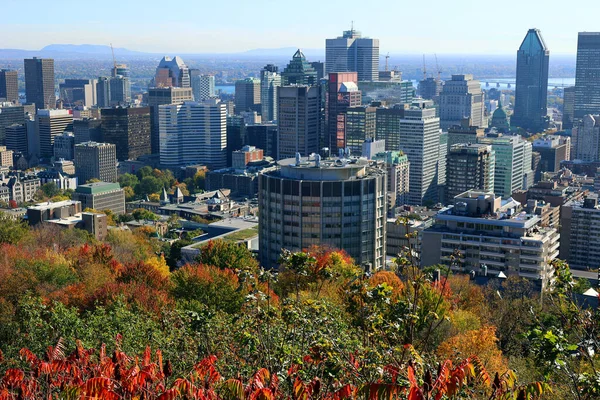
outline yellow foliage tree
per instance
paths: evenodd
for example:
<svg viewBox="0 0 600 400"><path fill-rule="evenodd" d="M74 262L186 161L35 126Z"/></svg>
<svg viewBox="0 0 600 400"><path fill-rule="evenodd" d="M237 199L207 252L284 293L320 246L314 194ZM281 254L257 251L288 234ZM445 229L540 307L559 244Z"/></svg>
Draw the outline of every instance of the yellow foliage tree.
<svg viewBox="0 0 600 400"><path fill-rule="evenodd" d="M150 257L150 258L146 260L146 263L156 269L162 276L167 277L170 275L170 271L165 259L163 255L161 255L157 257Z"/></svg>
<svg viewBox="0 0 600 400"><path fill-rule="evenodd" d="M151 202L159 202L160 200L160 195L157 193L153 193L148 196L148 197Z"/></svg>

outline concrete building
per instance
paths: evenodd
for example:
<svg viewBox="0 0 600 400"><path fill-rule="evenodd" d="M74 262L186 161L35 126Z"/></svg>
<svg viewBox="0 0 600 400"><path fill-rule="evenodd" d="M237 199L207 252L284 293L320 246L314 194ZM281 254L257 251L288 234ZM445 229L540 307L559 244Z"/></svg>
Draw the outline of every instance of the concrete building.
<svg viewBox="0 0 600 400"><path fill-rule="evenodd" d="M36 109L54 109L56 106L55 82L54 63L54 59L42 59L35 57L31 59L24 59L26 99L28 103L35 103Z"/></svg>
<svg viewBox="0 0 600 400"><path fill-rule="evenodd" d="M574 120L575 91L575 86L564 88L563 101L563 106L562 125L563 129L572 129Z"/></svg>
<svg viewBox="0 0 600 400"><path fill-rule="evenodd" d="M131 105L131 84L129 76L117 75L110 77L98 77L96 85L96 89L97 105L100 107L111 107L120 106L125 107Z"/></svg>
<svg viewBox="0 0 600 400"><path fill-rule="evenodd" d="M99 211L110 210L115 214L121 214L125 213L125 198L124 191L118 183L97 182L78 186L72 197L73 200L81 202L82 211L89 208L94 209Z"/></svg>
<svg viewBox="0 0 600 400"><path fill-rule="evenodd" d="M575 121L572 131L573 146L575 149L574 159L580 160L586 162L591 162L600 160L600 115L596 114L594 115L588 114Z"/></svg>
<svg viewBox="0 0 600 400"><path fill-rule="evenodd" d="M408 195L410 188L410 164L406 155L401 152L395 151L386 151L374 155L371 159L382 162L387 173L387 183L388 211L394 208L409 203Z"/></svg>
<svg viewBox="0 0 600 400"><path fill-rule="evenodd" d="M232 167L235 169L245 169L250 162L259 161L263 160L264 154L262 149L258 149L254 146L250 146L246 145L240 150L234 151L232 155Z"/></svg>
<svg viewBox="0 0 600 400"><path fill-rule="evenodd" d="M6 148L8 147L5 146L0 146L0 167L13 167L13 151Z"/></svg>
<svg viewBox="0 0 600 400"><path fill-rule="evenodd" d="M85 118L81 119L73 119L73 129L75 144L77 144L91 141L98 142L102 142L102 135L101 120L94 118Z"/></svg>
<svg viewBox="0 0 600 400"><path fill-rule="evenodd" d="M117 182L117 168L116 145L108 143L86 142L74 145L74 162L76 175L81 185L92 179L98 179L105 182Z"/></svg>
<svg viewBox="0 0 600 400"><path fill-rule="evenodd" d="M418 93L421 98L428 100L432 100L437 103L443 86L442 81L436 78L431 77L427 77L419 82L418 89Z"/></svg>
<svg viewBox="0 0 600 400"><path fill-rule="evenodd" d="M33 226L46 221L54 219L60 219L70 217L82 211L81 206L81 202L72 200L63 200L65 201L39 203L33 206L27 207L27 216L29 224Z"/></svg>
<svg viewBox="0 0 600 400"><path fill-rule="evenodd" d="M182 104L186 101L192 101L193 99L192 88L169 87L148 88L148 105L150 109L151 124L151 154L159 154L160 150L159 116L159 105Z"/></svg>
<svg viewBox="0 0 600 400"><path fill-rule="evenodd" d="M538 152L541 156L539 168L538 167L539 174L536 174L535 181L541 180L541 173L546 172L558 172L561 168L560 161L570 160L571 138L567 136L546 135L546 136L534 140L533 145L533 151Z"/></svg>
<svg viewBox="0 0 600 400"><path fill-rule="evenodd" d="M356 107L350 107L346 110L345 119L345 131L346 147L349 148L352 155L361 155L364 142L374 140L376 132L376 107L360 106Z"/></svg>
<svg viewBox="0 0 600 400"><path fill-rule="evenodd" d="M436 215L434 225L423 232L422 248L427 250L421 254L421 266L425 267L440 264L449 266L452 270L466 273L472 271L497 275L501 273L508 277L514 275L530 279L540 288L545 288L553 274L551 262L558 257L559 235L555 229L542 227L540 217L522 211L521 204L512 199L504 200L493 193L470 191L457 196L454 200L454 205L443 209ZM460 254L456 261L452 262L451 257L457 249Z"/></svg>
<svg viewBox="0 0 600 400"><path fill-rule="evenodd" d="M194 101L199 102L212 98L216 97L215 86L215 77L211 75L196 74L192 73L191 80L191 85L193 97Z"/></svg>
<svg viewBox="0 0 600 400"><path fill-rule="evenodd" d="M245 128L245 143L251 146L262 149L265 157L270 157L274 159L278 159L278 144L277 142L278 128L277 124L271 123L262 123L258 125L250 125Z"/></svg>
<svg viewBox="0 0 600 400"><path fill-rule="evenodd" d="M600 209L598 206L598 199L596 195L590 195L586 198L581 200L573 200L568 202L563 205L561 210L560 227L561 238L560 249L560 259L567 261L570 267L576 269L596 269L600 267L600 229Z"/></svg>
<svg viewBox="0 0 600 400"><path fill-rule="evenodd" d="M36 125L39 141L40 157L51 158L54 154L53 148L55 137L61 135L66 131L72 131L73 115L67 110L54 110L40 109L37 114Z"/></svg>
<svg viewBox="0 0 600 400"><path fill-rule="evenodd" d="M8 102L17 103L19 102L18 83L18 74L16 70L0 69L0 102Z"/></svg>
<svg viewBox="0 0 600 400"><path fill-rule="evenodd" d="M24 124L14 124L4 128L5 132L5 142L7 149L15 152L19 152L28 155L28 149L27 126Z"/></svg>
<svg viewBox="0 0 600 400"><path fill-rule="evenodd" d="M227 121L225 105L214 98L201 103L187 102L180 105L159 105L160 159L161 165L169 167L183 167L189 165L201 164L205 165L210 169L218 169L227 167Z"/></svg>
<svg viewBox="0 0 600 400"><path fill-rule="evenodd" d="M464 144L462 143L472 144L477 143L479 138L483 138L485 135L485 129L474 126L471 125L469 117L462 120L460 125L455 125L447 129L448 135L448 148L456 144Z"/></svg>
<svg viewBox="0 0 600 400"><path fill-rule="evenodd" d="M376 139L385 141L385 151L399 151L401 148L399 131L400 133L400 121L404 118L406 106L402 105L403 106L395 106L391 108L378 107L376 111Z"/></svg>
<svg viewBox="0 0 600 400"><path fill-rule="evenodd" d="M26 115L25 106L15 105L11 103L4 102L0 102L0 143L4 143L6 135L5 131L6 127L16 124L24 124L26 121Z"/></svg>
<svg viewBox="0 0 600 400"><path fill-rule="evenodd" d="M282 86L295 85L304 85L313 86L319 84L317 71L312 67L311 63L307 61L305 56L299 48L292 58L292 59L281 74L282 80Z"/></svg>
<svg viewBox="0 0 600 400"><path fill-rule="evenodd" d="M279 161L280 169L259 175L259 233L261 265L267 268L276 267L282 249L298 251L314 245L327 245L344 250L360 265L372 270L383 268L385 264L386 212L386 174L382 169L369 167L369 161L362 159L321 159L318 155L311 159L298 157Z"/></svg>
<svg viewBox="0 0 600 400"><path fill-rule="evenodd" d="M463 144L453 144L448 152L447 163L446 186L446 199L451 200L463 193L469 191L480 191L488 193L493 192L494 188L495 164L495 154L491 145L477 144Z"/></svg>
<svg viewBox="0 0 600 400"><path fill-rule="evenodd" d="M151 154L151 124L150 111L149 107L117 107L113 108L102 109L101 113L102 117L102 138L104 142L111 143L116 145L117 160L125 160L136 159L141 156Z"/></svg>
<svg viewBox="0 0 600 400"><path fill-rule="evenodd" d="M362 151L361 155L366 158L370 160L374 158L377 154L386 152L385 145L385 140L366 140L362 145Z"/></svg>
<svg viewBox="0 0 600 400"><path fill-rule="evenodd" d="M328 79L326 97L325 110L327 135L326 142L332 153L337 154L339 149L343 149L347 148L346 127L347 117L346 112L349 108L361 106L361 93L357 85L357 72L351 72L342 73L336 72L330 72ZM357 147L356 152L361 151Z"/></svg>
<svg viewBox="0 0 600 400"><path fill-rule="evenodd" d="M281 76L278 72L278 67L272 64L268 64L261 70L260 81L260 93L261 113L262 121L266 122L276 120L278 114L277 107L277 89L282 85Z"/></svg>
<svg viewBox="0 0 600 400"><path fill-rule="evenodd" d="M54 154L54 159L74 160L74 150L75 140L73 132L64 132L60 135L57 135L54 139L54 144L53 148Z"/></svg>
<svg viewBox="0 0 600 400"><path fill-rule="evenodd" d="M250 78L236 81L235 86L235 113L239 114L246 111L255 111L259 113L261 112L261 83L260 79Z"/></svg>
<svg viewBox="0 0 600 400"><path fill-rule="evenodd" d="M277 155L278 159L282 159L294 157L296 153L307 155L314 153L318 153L319 147L319 140L320 96L318 87L310 86L281 86L278 91L278 137L277 141L278 145Z"/></svg>
<svg viewBox="0 0 600 400"><path fill-rule="evenodd" d="M452 80L446 81L440 94L440 99L439 114L441 127L445 130L455 125L460 126L463 118L471 118L471 126L484 127L484 97L479 80L474 80L472 74L464 74L462 75L452 75Z"/></svg>
<svg viewBox="0 0 600 400"><path fill-rule="evenodd" d="M91 107L97 104L97 96L96 92L97 88L97 80L93 79L65 79L64 83L59 84L59 91L61 100L70 108L76 106L80 106Z"/></svg>
<svg viewBox="0 0 600 400"><path fill-rule="evenodd" d="M176 56L173 58L166 56L161 59L156 71L154 79L154 87L162 88L163 87L173 87L190 88L191 84L190 79L190 74L189 69L180 57Z"/></svg>
<svg viewBox="0 0 600 400"><path fill-rule="evenodd" d="M379 76L379 39L363 38L360 32L353 29L348 31L344 31L342 36L334 39L326 39L326 56L325 65L327 74L334 72L358 72L358 81L377 81Z"/></svg>
<svg viewBox="0 0 600 400"><path fill-rule="evenodd" d="M589 114L598 114L600 110L600 79L598 79L600 72L600 32L579 32L577 46L577 54L575 80L574 119L580 119Z"/></svg>

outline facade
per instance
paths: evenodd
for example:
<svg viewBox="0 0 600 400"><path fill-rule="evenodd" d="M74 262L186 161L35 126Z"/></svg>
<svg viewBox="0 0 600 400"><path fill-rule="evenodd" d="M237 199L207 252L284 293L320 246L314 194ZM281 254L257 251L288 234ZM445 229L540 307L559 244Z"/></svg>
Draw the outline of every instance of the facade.
<svg viewBox="0 0 600 400"><path fill-rule="evenodd" d="M124 191L118 183L97 182L87 184L79 185L72 196L73 200L81 202L81 209L85 210L89 208L94 209L99 211L110 210L115 214L121 214L125 213L125 198Z"/></svg>
<svg viewBox="0 0 600 400"><path fill-rule="evenodd" d="M0 102L7 101L5 102L19 103L18 84L18 74L16 70L0 69Z"/></svg>
<svg viewBox="0 0 600 400"><path fill-rule="evenodd" d="M173 87L190 88L191 85L189 68L185 64L179 56L172 57L165 56L161 60L156 70L153 87L163 88L161 87Z"/></svg>
<svg viewBox="0 0 600 400"><path fill-rule="evenodd" d="M460 125L456 125L451 127L447 129L448 135L448 147L458 144L466 143L468 144L477 143L479 138L483 138L485 136L485 132L484 128L475 127L470 125L470 119L466 118L462 120Z"/></svg>
<svg viewBox="0 0 600 400"><path fill-rule="evenodd" d="M498 107L494 111L490 123L490 128L495 128L498 132L503 133L510 133L510 125L509 118L507 114L502 105L501 101L498 101Z"/></svg>
<svg viewBox="0 0 600 400"><path fill-rule="evenodd" d="M42 59L35 57L33 59L24 59L25 77L26 97L27 103L35 103L36 109L52 109L56 107L55 82L54 63L54 59Z"/></svg>
<svg viewBox="0 0 600 400"><path fill-rule="evenodd" d="M343 73L333 72L329 74L327 87L325 108L327 136L326 142L332 153L336 155L339 149L343 149L347 148L346 127L347 118L346 113L348 108L361 106L361 93L357 85L357 72L349 72Z"/></svg>
<svg viewBox="0 0 600 400"><path fill-rule="evenodd" d="M261 70L260 81L260 93L261 113L262 121L272 121L277 119L277 91L281 84L281 76L278 72L278 67L272 64L268 64Z"/></svg>
<svg viewBox="0 0 600 400"><path fill-rule="evenodd" d="M342 36L334 39L326 39L326 56L325 65L327 74L334 72L357 72L359 81L377 81L379 76L379 39L363 38L360 32L353 29L348 31L344 31Z"/></svg>
<svg viewBox="0 0 600 400"><path fill-rule="evenodd" d="M5 128L5 142L7 149L27 155L28 153L27 126L24 124L13 124Z"/></svg>
<svg viewBox="0 0 600 400"><path fill-rule="evenodd" d="M362 93L364 103L381 102L388 104L411 104L416 97L416 91L413 85L412 81L359 81L358 86Z"/></svg>
<svg viewBox="0 0 600 400"><path fill-rule="evenodd" d="M260 79L250 78L236 81L235 86L235 113L239 114L246 111L255 111L259 113L261 112L261 83Z"/></svg>
<svg viewBox="0 0 600 400"><path fill-rule="evenodd" d="M565 260L571 268L578 269L596 268L600 267L600 236L598 233L600 230L600 210L598 206L598 199L596 195L589 195L586 199L569 201L561 207L560 228L561 237L560 250L560 259Z"/></svg>
<svg viewBox="0 0 600 400"><path fill-rule="evenodd" d="M543 131L547 124L547 101L548 83L549 51L542 37L539 29L529 29L517 53L516 79L514 112L512 118L512 124L534 133Z"/></svg>
<svg viewBox="0 0 600 400"><path fill-rule="evenodd" d="M409 203L408 195L410 188L410 164L406 155L398 151L383 151L385 152L375 154L371 159L378 161L383 162L387 173L387 184L388 210Z"/></svg>
<svg viewBox="0 0 600 400"><path fill-rule="evenodd" d="M104 142L115 144L117 157L118 160L125 160L136 159L141 156L151 154L151 124L150 111L149 107L116 107L116 108L101 109L102 121L102 138Z"/></svg>
<svg viewBox="0 0 600 400"><path fill-rule="evenodd" d="M73 119L73 129L75 144L77 144L91 141L100 142L102 141L102 137L101 120L94 118L85 118L81 119Z"/></svg>
<svg viewBox="0 0 600 400"><path fill-rule="evenodd" d="M300 49L298 49L289 63L281 74L282 86L293 85L306 85L311 86L319 84L317 72L308 61Z"/></svg>
<svg viewBox="0 0 600 400"><path fill-rule="evenodd" d="M428 100L432 100L436 102L439 100L439 96L442 90L443 85L441 80L432 77L428 77L420 81L418 87L418 93L421 98Z"/></svg>
<svg viewBox="0 0 600 400"><path fill-rule="evenodd" d="M470 191L457 196L454 200L454 205L443 209L436 215L434 225L423 232L422 248L428 250L421 253L421 267L443 264L458 272L483 271L497 276L502 273L506 276L517 275L531 280L540 288L545 288L553 274L551 262L558 257L559 235L555 228L541 227L541 217L524 212L520 203L510 199L504 201L493 193ZM457 249L460 254L456 261L452 262L451 257Z"/></svg>
<svg viewBox="0 0 600 400"><path fill-rule="evenodd" d="M212 75L192 74L191 79L191 85L193 97L196 102L200 102L208 99L216 97L215 86L215 77Z"/></svg>
<svg viewBox="0 0 600 400"><path fill-rule="evenodd" d="M36 124L39 141L39 146L40 156L49 158L53 156L53 147L55 137L61 135L66 131L72 131L73 115L67 110L38 110Z"/></svg>
<svg viewBox="0 0 600 400"><path fill-rule="evenodd" d="M575 87L573 86L564 88L563 102L563 106L562 125L563 129L571 129L573 126L574 115L575 93Z"/></svg>
<svg viewBox="0 0 600 400"><path fill-rule="evenodd" d="M453 144L449 150L447 160L446 189L446 199L451 200L462 193L469 191L493 192L494 188L495 160L495 154L491 145L477 144Z"/></svg>
<svg viewBox="0 0 600 400"><path fill-rule="evenodd" d="M13 151L9 149L8 150L6 146L0 146L0 167L13 167Z"/></svg>
<svg viewBox="0 0 600 400"><path fill-rule="evenodd" d="M465 74L463 75L452 75L452 80L446 81L440 94L440 99L439 114L441 127L445 130L455 125L461 125L462 118L471 118L471 126L484 127L484 97L479 80L474 80L472 74Z"/></svg>
<svg viewBox="0 0 600 400"><path fill-rule="evenodd" d="M161 165L169 167L181 167L189 165L201 164L206 165L210 170L223 168L227 167L227 121L225 105L214 98L200 103L188 102L178 105L163 105L159 106L160 159Z"/></svg>
<svg viewBox="0 0 600 400"><path fill-rule="evenodd" d="M278 144L277 142L278 128L277 124L271 123L264 123L260 124L247 126L245 130L245 143L251 146L262 149L265 157L270 157L274 159L278 159Z"/></svg>
<svg viewBox="0 0 600 400"><path fill-rule="evenodd" d="M82 211L80 202L72 200L64 200L66 201L40 203L27 208L27 218L30 225L34 225L54 219L62 219L74 216L76 214Z"/></svg>
<svg viewBox="0 0 600 400"><path fill-rule="evenodd" d="M246 130L248 126L246 125L245 118L242 116L233 115L227 117L226 140L227 166L232 166L232 153L237 150L241 149L246 143Z"/></svg>
<svg viewBox="0 0 600 400"><path fill-rule="evenodd" d="M232 168L237 169L245 169L250 162L260 161L264 158L263 150L255 147L246 145L240 150L234 151L232 155Z"/></svg>
<svg viewBox="0 0 600 400"><path fill-rule="evenodd" d="M54 138L54 144L53 148L54 154L54 159L74 160L74 144L75 146L74 138L74 134L71 132L64 132L63 134L59 135Z"/></svg>
<svg viewBox="0 0 600 400"><path fill-rule="evenodd" d="M541 173L546 172L558 172L561 168L561 161L566 160L570 160L571 138L567 136L562 136L548 135L534 140L532 150L539 153L541 157L538 170L540 174L536 174L535 180L537 181L541 180Z"/></svg>
<svg viewBox="0 0 600 400"><path fill-rule="evenodd" d="M600 79L597 78L600 76L600 32L580 32L578 35L577 52L575 90L574 110L573 119L580 119L589 114L598 114L600 111Z"/></svg>
<svg viewBox="0 0 600 400"><path fill-rule="evenodd" d="M5 133L5 128L14 124L25 124L25 114L26 112L24 107L19 105L15 105L11 103L4 102L0 102L0 143L4 142L6 134Z"/></svg>
<svg viewBox="0 0 600 400"><path fill-rule="evenodd" d="M582 118L575 121L572 132L573 144L575 151L574 159L580 160L586 162L591 162L600 160L600 115L597 114L593 115L584 115Z"/></svg>
<svg viewBox="0 0 600 400"><path fill-rule="evenodd" d="M364 141L370 141L375 139L376 123L376 107L360 106L356 107L351 107L346 110L345 139L346 143L345 147L349 148L352 155L361 155Z"/></svg>
<svg viewBox="0 0 600 400"><path fill-rule="evenodd" d="M99 143L90 141L75 145L74 150L74 162L76 175L80 183L83 184L92 179L98 179L105 182L117 182L117 168L116 145L108 143Z"/></svg>
<svg viewBox="0 0 600 400"><path fill-rule="evenodd" d="M279 161L280 169L259 175L259 233L261 265L267 268L275 268L282 250L300 251L313 245L327 245L344 250L359 264L372 271L385 267L386 213L386 173L380 169L370 167L368 161L363 159L321 159L318 155L313 159L299 157Z"/></svg>
<svg viewBox="0 0 600 400"><path fill-rule="evenodd" d="M100 107L128 106L131 102L131 84L129 76L118 75L110 77L99 77L96 84L96 91L97 105Z"/></svg>
<svg viewBox="0 0 600 400"><path fill-rule="evenodd" d="M65 79L64 83L59 84L59 91L61 100L70 107L79 106L91 107L97 104L97 94L96 96L97 82L95 79Z"/></svg>
<svg viewBox="0 0 600 400"><path fill-rule="evenodd" d="M390 108L378 107L376 111L376 140L385 140L385 151L399 151L401 148L399 131L400 133L400 121L404 119L405 111L405 106L397 106Z"/></svg>
<svg viewBox="0 0 600 400"><path fill-rule="evenodd" d="M41 186L40 179L35 176L28 175L26 176L14 176L10 177L6 185L10 191L10 200L13 200L20 204L24 202L29 202L33 200L37 191L39 190Z"/></svg>
<svg viewBox="0 0 600 400"><path fill-rule="evenodd" d="M52 182L61 190L65 190L69 189L74 190L76 189L78 183L78 179L74 176L67 175L62 173L57 170L48 170L37 173L37 177L41 179L40 180L41 185Z"/></svg>
<svg viewBox="0 0 600 400"><path fill-rule="evenodd" d="M159 146L159 105L182 104L186 101L191 101L193 97L191 88L169 87L148 88L148 105L150 109L151 123L151 150L152 154L159 154L160 149Z"/></svg>
<svg viewBox="0 0 600 400"><path fill-rule="evenodd" d="M278 159L294 157L296 153L308 155L312 153L318 153L319 147L319 135L320 99L319 88L314 86L281 86L278 91L278 135L277 142L278 146L277 155Z"/></svg>

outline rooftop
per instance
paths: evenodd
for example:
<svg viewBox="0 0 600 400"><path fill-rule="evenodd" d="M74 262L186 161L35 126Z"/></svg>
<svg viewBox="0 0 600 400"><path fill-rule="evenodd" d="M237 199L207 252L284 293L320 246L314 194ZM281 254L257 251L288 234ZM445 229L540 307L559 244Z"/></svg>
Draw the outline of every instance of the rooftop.
<svg viewBox="0 0 600 400"><path fill-rule="evenodd" d="M101 182L88 183L90 184L79 185L76 189L76 193L89 194L98 194L121 189L119 183Z"/></svg>
<svg viewBox="0 0 600 400"><path fill-rule="evenodd" d="M49 202L51 201L36 204L32 206L28 207L28 209L43 211L46 210L52 210L52 209L64 207L74 205L80 203L79 201L69 200L63 200L65 201L53 202Z"/></svg>

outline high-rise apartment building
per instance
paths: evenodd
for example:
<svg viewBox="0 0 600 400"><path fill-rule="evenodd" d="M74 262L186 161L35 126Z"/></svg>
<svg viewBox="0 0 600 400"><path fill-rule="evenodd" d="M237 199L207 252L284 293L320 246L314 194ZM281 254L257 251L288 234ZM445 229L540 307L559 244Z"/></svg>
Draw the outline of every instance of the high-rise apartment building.
<svg viewBox="0 0 600 400"><path fill-rule="evenodd" d="M263 122L272 121L277 118L277 91L281 84L281 76L278 72L278 67L272 64L268 64L261 70L260 81L260 92L261 114L262 120Z"/></svg>
<svg viewBox="0 0 600 400"><path fill-rule="evenodd" d="M259 113L261 112L261 83L260 79L250 78L236 81L235 86L235 113L238 114L248 111L255 111Z"/></svg>
<svg viewBox="0 0 600 400"><path fill-rule="evenodd" d="M67 105L72 107L79 106L91 107L97 104L97 96L96 92L97 88L97 80L93 79L66 79L64 83L59 84L59 91L61 100Z"/></svg>
<svg viewBox="0 0 600 400"><path fill-rule="evenodd" d="M575 159L581 160L587 162L591 162L600 160L600 115L585 115L581 118L576 120L572 131L573 145L575 149Z"/></svg>
<svg viewBox="0 0 600 400"><path fill-rule="evenodd" d="M322 158L317 155L313 157L298 157L279 161L280 169L259 174L259 233L261 265L267 268L276 267L282 249L297 251L316 245L325 245L344 250L359 264L371 270L385 267L386 241L386 174L384 170L372 167L366 159Z"/></svg>
<svg viewBox="0 0 600 400"><path fill-rule="evenodd" d="M312 67L311 63L307 61L305 56L299 48L292 58L292 59L281 74L282 80L282 85L308 85L310 86L318 84L318 75L316 70Z"/></svg>
<svg viewBox="0 0 600 400"><path fill-rule="evenodd" d="M39 139L39 148L41 157L49 158L53 156L54 152L53 151L54 138L59 135L61 135L66 131L72 131L73 115L67 110L38 110L36 124L37 135Z"/></svg>
<svg viewBox="0 0 600 400"><path fill-rule="evenodd" d="M170 87L157 87L148 89L148 105L150 109L150 114L152 123L151 128L151 148L152 154L159 154L160 150L159 141L159 105L182 104L186 101L190 101L193 99L192 88Z"/></svg>
<svg viewBox="0 0 600 400"><path fill-rule="evenodd" d="M16 70L0 69L0 102L10 102L17 103L19 102L18 87L18 75Z"/></svg>
<svg viewBox="0 0 600 400"><path fill-rule="evenodd" d="M600 209L598 206L598 198L595 193L582 200L572 200L562 205L560 215L560 259L567 261L570 267L576 269L597 269L600 265L600 221Z"/></svg>
<svg viewBox="0 0 600 400"><path fill-rule="evenodd" d="M358 88L357 83L357 72L347 72L343 73L335 72L331 72L328 77L325 108L327 136L326 142L332 153L337 155L338 149L344 149L347 147L346 130L346 112L348 108L360 106L362 101L361 92ZM363 149L356 149L359 152Z"/></svg>
<svg viewBox="0 0 600 400"><path fill-rule="evenodd" d="M346 110L345 121L345 145L350 151L352 155L360 156L362 152L362 146L365 141L375 139L376 123L376 108L367 106L358 106L356 107L351 107Z"/></svg>
<svg viewBox="0 0 600 400"><path fill-rule="evenodd" d="M574 115L575 95L575 86L574 86L564 88L563 103L562 125L563 129L571 129L573 126Z"/></svg>
<svg viewBox="0 0 600 400"><path fill-rule="evenodd" d="M517 53L516 79L514 112L511 118L512 125L534 132L541 132L547 126L547 101L548 83L549 51L542 37L539 29L529 29Z"/></svg>
<svg viewBox="0 0 600 400"><path fill-rule="evenodd" d="M490 145L478 144L455 144L450 147L447 158L447 163L446 186L447 193L446 197L447 201L451 201L460 194L470 190L488 192L493 192L494 186L495 162L495 153Z"/></svg>
<svg viewBox="0 0 600 400"><path fill-rule="evenodd" d="M296 153L308 155L319 152L319 137L320 97L319 88L315 86L299 86L283 86L278 89L278 137L277 141L278 145L278 159L295 157Z"/></svg>
<svg viewBox="0 0 600 400"><path fill-rule="evenodd" d="M580 32L578 36L576 69L574 115L574 119L582 119L584 115L591 114L595 115L600 113L600 32Z"/></svg>
<svg viewBox="0 0 600 400"><path fill-rule="evenodd" d="M161 59L161 60L156 70L153 87L181 87L188 88L191 86L189 69L180 57L176 56L173 58L166 56Z"/></svg>
<svg viewBox="0 0 600 400"><path fill-rule="evenodd" d="M326 73L339 72L357 72L359 81L377 81L379 74L379 39L363 38L358 31L352 29L348 31L344 31L342 36L334 39L326 39L326 62L325 60Z"/></svg>
<svg viewBox="0 0 600 400"><path fill-rule="evenodd" d="M190 70L191 74L191 85L194 101L199 102L203 101L210 98L214 98L216 96L215 91L215 77L212 75L205 75L197 73L196 74L197 70Z"/></svg>
<svg viewBox="0 0 600 400"><path fill-rule="evenodd" d="M225 168L227 164L226 144L227 146L226 125L227 121L225 105L216 99L208 99L201 103L187 102L177 105L159 105L160 159L161 165L173 168L199 164L206 165L209 169L214 170Z"/></svg>
<svg viewBox="0 0 600 400"><path fill-rule="evenodd" d="M56 105L55 84L54 59L42 59L35 57L33 58L24 60L26 96L27 103L35 103L36 109L54 109Z"/></svg>
<svg viewBox="0 0 600 400"><path fill-rule="evenodd" d="M117 182L117 166L116 147L114 144L89 141L75 145L74 150L74 162L76 175L80 184L84 184L91 179L98 179L105 182Z"/></svg>
<svg viewBox="0 0 600 400"><path fill-rule="evenodd" d="M118 160L134 160L143 155L151 154L151 124L150 111L149 107L119 107L115 108L107 108L101 110L102 128L102 137L104 142L111 143L116 145L116 154Z"/></svg>
<svg viewBox="0 0 600 400"><path fill-rule="evenodd" d="M442 129L446 130L455 125L460 126L463 118L471 118L471 126L484 127L484 97L479 80L474 80L472 74L465 74L463 75L452 75L452 80L446 81L440 94L439 102L440 102L439 110L440 122Z"/></svg>

